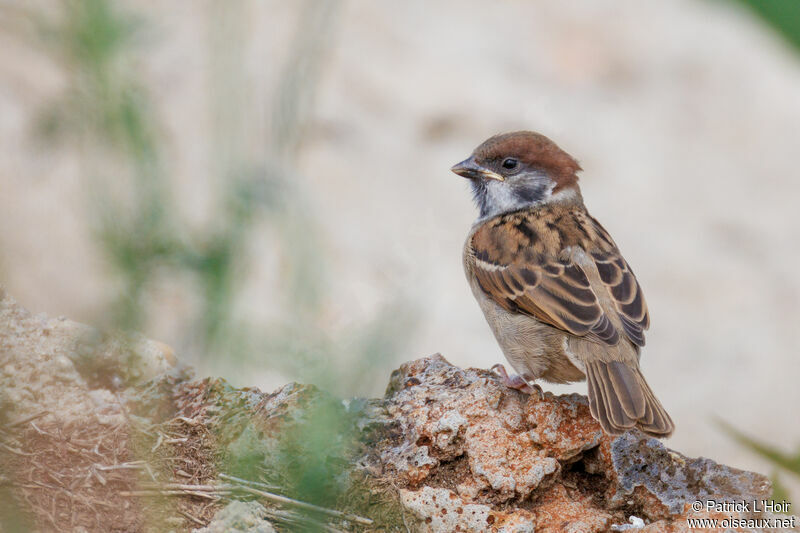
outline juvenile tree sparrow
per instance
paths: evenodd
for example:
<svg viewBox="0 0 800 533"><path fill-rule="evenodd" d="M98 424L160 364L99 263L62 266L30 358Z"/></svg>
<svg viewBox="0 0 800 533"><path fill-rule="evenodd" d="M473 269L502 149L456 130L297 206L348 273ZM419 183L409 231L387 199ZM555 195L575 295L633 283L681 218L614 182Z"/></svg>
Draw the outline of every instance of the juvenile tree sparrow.
<svg viewBox="0 0 800 533"><path fill-rule="evenodd" d="M497 364L507 386L530 391L529 382L539 378L557 384L587 379L590 411L608 434L618 434L635 427L655 437L668 437L675 425L646 382L639 368L640 349L645 345L644 331L649 327L649 316L642 291L633 273L609 234L586 210L577 182L578 163L548 138L536 133L523 131L493 136L478 147L469 158L451 168L454 173L469 179L480 213L466 239L463 256L465 271L474 294L507 360L520 375L510 379L502 366Z"/></svg>

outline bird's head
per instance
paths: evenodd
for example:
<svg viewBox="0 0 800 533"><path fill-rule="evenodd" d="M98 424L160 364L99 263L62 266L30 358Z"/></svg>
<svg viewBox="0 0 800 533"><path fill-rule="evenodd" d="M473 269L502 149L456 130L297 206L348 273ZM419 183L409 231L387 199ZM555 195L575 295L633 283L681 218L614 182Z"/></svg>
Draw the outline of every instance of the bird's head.
<svg viewBox="0 0 800 533"><path fill-rule="evenodd" d="M577 162L548 138L540 134L527 131L520 131L493 136L476 148L470 157L450 168L453 172L470 180L476 202L480 210L480 218L485 218L542 204L559 202L568 203L582 203L579 187L577 173L581 168Z"/></svg>

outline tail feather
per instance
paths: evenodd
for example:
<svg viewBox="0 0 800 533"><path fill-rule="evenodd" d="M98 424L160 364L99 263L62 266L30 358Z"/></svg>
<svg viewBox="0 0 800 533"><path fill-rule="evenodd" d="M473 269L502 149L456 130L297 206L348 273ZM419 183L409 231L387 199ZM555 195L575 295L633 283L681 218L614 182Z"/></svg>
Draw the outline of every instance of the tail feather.
<svg viewBox="0 0 800 533"><path fill-rule="evenodd" d="M650 404L651 403L646 402L645 413L641 420L644 425L652 425L655 419L655 413L653 409Z"/></svg>
<svg viewBox="0 0 800 533"><path fill-rule="evenodd" d="M598 392L596 389L596 380L590 375L593 371L593 367L589 365L586 365L586 373L588 389L588 396L591 415L597 420L607 417L604 408L601 413L598 403Z"/></svg>
<svg viewBox="0 0 800 533"><path fill-rule="evenodd" d="M606 368L613 390L616 391L618 398L627 416L635 420L641 419L644 415L646 404L645 395L641 387L638 383L636 372L625 364L619 361L614 361L607 363Z"/></svg>
<svg viewBox="0 0 800 533"><path fill-rule="evenodd" d="M670 416L662 406L642 377L642 380L646 389L646 394L648 398L648 404L655 406L653 410L653 422L647 426L656 429L653 431L645 431L656 436L662 436L666 437L670 436L674 429L674 424Z"/></svg>
<svg viewBox="0 0 800 533"><path fill-rule="evenodd" d="M596 377L599 392L611 425L620 428L628 428L633 427L635 423L635 419L631 418L624 410L618 393L616 393L609 375L607 365L598 365L593 368Z"/></svg>
<svg viewBox="0 0 800 533"><path fill-rule="evenodd" d="M589 394L590 411L608 434L616 435L635 427L650 435L658 437L668 437L674 431L674 425L670 417L653 393L637 366L632 366L620 361L586 361L586 372Z"/></svg>

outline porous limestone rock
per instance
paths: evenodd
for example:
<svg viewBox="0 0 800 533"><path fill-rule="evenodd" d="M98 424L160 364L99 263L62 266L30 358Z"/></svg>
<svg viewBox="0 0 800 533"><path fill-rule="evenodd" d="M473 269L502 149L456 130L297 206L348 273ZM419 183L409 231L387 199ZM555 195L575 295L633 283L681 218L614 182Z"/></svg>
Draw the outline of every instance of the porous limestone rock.
<svg viewBox="0 0 800 533"><path fill-rule="evenodd" d="M401 487L401 501L417 521L415 527L421 531L483 531L594 532L635 529L643 532L690 531L686 518L769 517L762 513L721 513L693 512L690 503L710 499L732 501L768 499L772 489L765 476L720 465L706 458L691 459L669 449L661 442L633 430L615 438L604 434L590 414L586 398L580 395L526 395L504 386L498 377L485 370L455 368L438 354L404 364L392 376L384 404L395 425L379 456L385 476Z"/></svg>
<svg viewBox="0 0 800 533"><path fill-rule="evenodd" d="M349 531L600 533L606 531L689 532L688 518L775 519L770 515L752 510L727 512L693 510L692 502L769 500L771 486L765 477L715 463L711 459L687 457L634 430L615 438L602 433L582 395L525 394L506 387L497 376L486 370L457 368L438 355L408 362L393 373L384 398L340 400L311 385L288 384L268 395L256 389L236 389L219 378L192 379L191 373L176 371L169 348L129 336L123 344L78 323L29 314L0 290L0 428L5 446L0 452L10 487L17 483L42 505L28 509L33 523L49 528L50 502L61 493L47 485L29 485L31 456L50 461L35 474L81 480L73 491L124 511L129 530L137 530L151 510L136 492L157 478L159 483L225 485L226 500L212 503L185 495L183 515L162 505L163 523L182 524L182 531L215 517L202 532L221 530L270 531L264 516L277 525L305 523ZM257 488L348 514L310 512L229 486L255 482ZM58 512L85 525L107 530L120 524L120 513L79 513L65 503ZM146 463L166 465L145 475L124 476L120 465L148 470ZM61 466L58 446L82 460ZM746 526L733 531L770 531ZM28 499L15 502L23 509Z"/></svg>

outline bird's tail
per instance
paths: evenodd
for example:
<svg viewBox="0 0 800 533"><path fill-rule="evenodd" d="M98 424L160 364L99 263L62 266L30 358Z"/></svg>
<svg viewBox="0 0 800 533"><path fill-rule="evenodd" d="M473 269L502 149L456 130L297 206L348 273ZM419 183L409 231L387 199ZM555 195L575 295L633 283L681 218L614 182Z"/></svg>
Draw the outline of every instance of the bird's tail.
<svg viewBox="0 0 800 533"><path fill-rule="evenodd" d="M620 361L594 361L585 363L591 413L600 423L603 429L609 434L616 435L635 427L652 436L661 438L670 436L674 429L674 423L650 388L635 362L631 365Z"/></svg>

